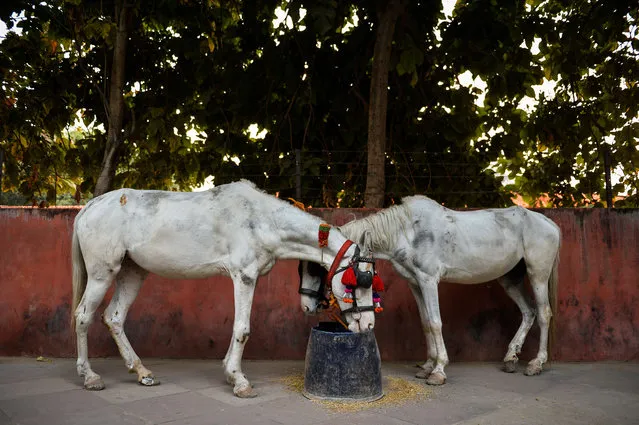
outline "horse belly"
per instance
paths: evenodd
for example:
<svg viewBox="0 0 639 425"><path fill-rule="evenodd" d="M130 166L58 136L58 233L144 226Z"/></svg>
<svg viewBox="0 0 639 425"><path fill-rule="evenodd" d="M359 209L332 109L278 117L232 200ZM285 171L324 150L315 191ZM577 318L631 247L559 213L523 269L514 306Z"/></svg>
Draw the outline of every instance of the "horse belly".
<svg viewBox="0 0 639 425"><path fill-rule="evenodd" d="M442 281L464 284L476 284L491 281L503 276L515 267L522 257L523 253L514 250L507 253L499 253L478 257L466 257L464 261L459 261L449 264L443 277Z"/></svg>
<svg viewBox="0 0 639 425"><path fill-rule="evenodd" d="M150 243L138 246L128 251L128 255L141 267L148 271L167 278L203 278L219 274L225 274L225 255L220 253L193 243L182 243L174 240L169 243Z"/></svg>

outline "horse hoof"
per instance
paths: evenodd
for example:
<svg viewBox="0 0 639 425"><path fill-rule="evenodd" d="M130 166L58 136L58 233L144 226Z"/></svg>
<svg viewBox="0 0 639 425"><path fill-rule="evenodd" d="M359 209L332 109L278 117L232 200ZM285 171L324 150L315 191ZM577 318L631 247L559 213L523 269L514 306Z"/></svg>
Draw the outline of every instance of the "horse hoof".
<svg viewBox="0 0 639 425"><path fill-rule="evenodd" d="M426 382L427 382L428 385L437 386L445 384L446 380L446 378L445 374L439 372L435 372L430 374Z"/></svg>
<svg viewBox="0 0 639 425"><path fill-rule="evenodd" d="M153 376L146 376L139 380L139 384L140 384L144 386L155 386L160 385L160 381L156 378Z"/></svg>
<svg viewBox="0 0 639 425"><path fill-rule="evenodd" d="M257 396L257 392L249 385L244 386L239 388L235 388L234 391L235 396L236 396L240 398L253 398Z"/></svg>
<svg viewBox="0 0 639 425"><path fill-rule="evenodd" d="M105 387L104 383L100 377L95 377L84 381L84 387L85 389L91 391L96 391L103 390Z"/></svg>
<svg viewBox="0 0 639 425"><path fill-rule="evenodd" d="M516 372L517 368L517 361L515 360L512 360L504 362L504 365L503 370L507 373L512 373Z"/></svg>
<svg viewBox="0 0 639 425"><path fill-rule="evenodd" d="M539 375L542 371L542 366L537 364L529 364L525 372L523 373L527 376L532 376Z"/></svg>

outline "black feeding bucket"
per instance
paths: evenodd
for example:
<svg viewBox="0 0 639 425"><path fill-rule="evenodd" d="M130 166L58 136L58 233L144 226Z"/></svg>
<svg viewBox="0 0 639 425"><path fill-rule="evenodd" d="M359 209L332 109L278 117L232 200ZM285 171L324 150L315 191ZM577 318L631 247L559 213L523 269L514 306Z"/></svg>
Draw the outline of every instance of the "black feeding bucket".
<svg viewBox="0 0 639 425"><path fill-rule="evenodd" d="M383 397L381 370L381 359L374 332L370 331L358 333L354 333L335 322L322 322L312 329L307 346L305 365L304 396L310 399L345 401L373 401Z"/></svg>

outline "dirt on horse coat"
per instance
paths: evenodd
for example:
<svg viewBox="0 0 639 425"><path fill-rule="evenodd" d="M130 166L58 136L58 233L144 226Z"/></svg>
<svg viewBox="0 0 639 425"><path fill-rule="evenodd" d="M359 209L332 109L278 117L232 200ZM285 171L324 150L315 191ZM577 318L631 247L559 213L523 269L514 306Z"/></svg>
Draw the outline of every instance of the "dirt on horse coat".
<svg viewBox="0 0 639 425"><path fill-rule="evenodd" d="M150 272L169 278L202 278L214 275L230 276L233 280L235 311L232 340L224 360L225 375L239 397L248 397L256 395L241 368L242 353L250 333L250 314L257 277L269 272L277 259L301 259L321 263L328 268L347 239L337 230L331 230L327 248L319 249L318 242L319 219L259 190L249 181L240 181L202 192L176 192L122 189L107 193L92 200L82 209L75 219L72 246L73 278L73 304L78 352L77 369L86 389L103 389L103 380L91 369L88 357L87 331L96 310L114 279L116 284L112 300L105 311L104 319L129 370L136 373L141 384L156 385L159 381L145 368L126 337L123 326L129 309L135 299L146 276ZM374 328L374 315L371 311L344 315L351 330L356 332ZM362 306L372 306L372 290L358 287L357 296ZM340 265L347 265L357 249L354 243L340 261ZM332 280L334 293L344 294L339 275ZM361 264L362 271L369 268L369 264ZM346 309L348 305L342 302L339 307Z"/></svg>

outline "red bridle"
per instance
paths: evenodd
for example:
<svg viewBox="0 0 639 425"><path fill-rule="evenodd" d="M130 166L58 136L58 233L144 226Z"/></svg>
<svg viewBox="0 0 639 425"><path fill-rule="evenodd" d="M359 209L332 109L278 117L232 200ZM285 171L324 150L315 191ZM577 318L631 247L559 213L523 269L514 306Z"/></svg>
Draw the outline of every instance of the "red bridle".
<svg viewBox="0 0 639 425"><path fill-rule="evenodd" d="M331 265L326 278L326 284L331 286L331 282L340 263L347 250L348 250L354 242L350 240L346 240L338 252L334 260Z"/></svg>

